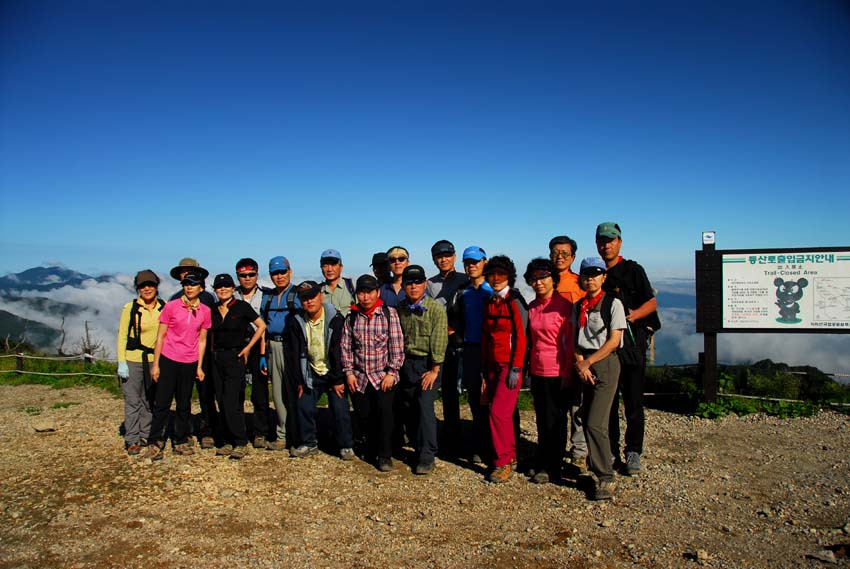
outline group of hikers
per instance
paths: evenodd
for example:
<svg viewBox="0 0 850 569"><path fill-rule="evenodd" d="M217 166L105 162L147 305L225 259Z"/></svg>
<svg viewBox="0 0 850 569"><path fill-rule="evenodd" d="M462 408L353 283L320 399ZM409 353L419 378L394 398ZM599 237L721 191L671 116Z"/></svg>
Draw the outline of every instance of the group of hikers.
<svg viewBox="0 0 850 569"><path fill-rule="evenodd" d="M241 460L248 452L249 431L244 412L246 384L251 384L251 446L304 458L318 453L317 404L326 394L336 448L342 460L366 459L382 472L391 471L405 444L413 448L412 472L423 476L433 472L437 453L488 466L487 482L506 482L516 470L519 433L518 393L523 383L531 386L538 434L537 452L528 476L535 484L559 481L565 458L580 475L595 475L593 499L610 499L616 491L615 470L630 476L640 473L644 434L643 386L648 338L660 327L653 290L642 266L621 256L622 233L616 222L599 223L595 236L597 255L582 259L577 275L572 270L578 243L564 235L549 241L549 257L530 260L522 276L535 293L529 304L516 287L517 268L509 256L488 254L475 244L462 250L463 273L456 270L456 247L447 240L437 241L430 250L438 273L429 279L423 266L410 263L409 251L398 245L372 256L372 272L353 280L343 276L342 256L335 248L322 251L319 261L324 280L293 283L290 262L283 256L272 257L267 265L273 288L258 286L259 264L251 258L240 259L235 265L236 282L229 273L216 275L211 283L215 297L204 289L209 273L193 258L184 258L169 274L183 286L167 303L158 297L159 277L151 270L141 270L134 279L138 297L122 308L117 341L118 373L124 396L124 436L126 453L156 460L163 458L170 407L176 401L172 438L174 454L190 455L195 453L194 434L201 449L215 449L215 454ZM460 393L465 390L472 418L472 435L468 441L461 434ZM200 407L199 429L192 434L190 409L193 386L197 388ZM623 395L626 425L623 455L620 451L619 390ZM442 442L439 446L435 403L439 392L442 400ZM269 409L269 382L274 412Z"/></svg>

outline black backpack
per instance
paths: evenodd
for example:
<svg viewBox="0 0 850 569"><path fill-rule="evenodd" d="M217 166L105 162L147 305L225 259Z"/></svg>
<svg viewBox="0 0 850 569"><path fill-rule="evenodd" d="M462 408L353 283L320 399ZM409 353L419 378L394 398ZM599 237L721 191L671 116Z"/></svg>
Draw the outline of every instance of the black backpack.
<svg viewBox="0 0 850 569"><path fill-rule="evenodd" d="M140 350L143 352L143 359L147 359L144 356L154 353L154 347L150 347L144 346L141 342L141 319L142 317L141 308L138 302L134 299L129 316L129 323L127 333L127 337L126 350ZM160 312L166 303L160 298L156 298Z"/></svg>

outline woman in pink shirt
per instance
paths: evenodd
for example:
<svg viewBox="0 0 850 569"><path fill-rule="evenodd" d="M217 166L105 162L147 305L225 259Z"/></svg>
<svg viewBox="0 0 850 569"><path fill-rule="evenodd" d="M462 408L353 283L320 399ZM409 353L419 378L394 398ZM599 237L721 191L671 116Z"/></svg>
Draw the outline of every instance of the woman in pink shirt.
<svg viewBox="0 0 850 569"><path fill-rule="evenodd" d="M535 407L538 436L538 443L532 482L543 483L559 480L561 472L561 462L565 453L568 427L567 416L569 405L567 391L573 376L573 334L571 320L573 304L555 292L560 276L552 261L540 258L531 260L523 277L535 292L536 298L529 304L528 339L529 344L531 389Z"/></svg>
<svg viewBox="0 0 850 569"><path fill-rule="evenodd" d="M176 398L176 414L173 437L175 453L183 455L195 454L188 441L192 390L195 378L204 382L203 357L206 349L207 331L211 326L211 310L200 302L199 297L204 288L204 279L209 272L199 267L182 278L183 295L179 298L166 303L161 312L151 376L156 385L156 393L152 420L149 449L145 456L155 461L162 458L165 441L165 430L172 398Z"/></svg>

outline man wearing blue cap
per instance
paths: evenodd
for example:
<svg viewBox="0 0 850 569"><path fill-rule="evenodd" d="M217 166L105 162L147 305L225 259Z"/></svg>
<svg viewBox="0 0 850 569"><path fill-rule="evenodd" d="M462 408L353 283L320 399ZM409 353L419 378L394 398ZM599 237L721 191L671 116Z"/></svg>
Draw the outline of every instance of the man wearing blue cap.
<svg viewBox="0 0 850 569"><path fill-rule="evenodd" d="M473 419L474 437L471 460L475 463L481 463L492 455L492 445L490 441L489 410L480 401L482 382L481 342L484 313L484 301L493 294L493 290L485 280L484 269L487 263L486 252L480 246L470 246L464 250L462 260L465 272L470 281L468 285L458 290L452 303L448 316L449 334L449 344L462 348L462 383L468 395L468 400Z"/></svg>
<svg viewBox="0 0 850 569"><path fill-rule="evenodd" d="M302 306L296 290L291 281L291 271L289 262L284 256L275 256L269 262L269 273L274 286L273 291L263 294L260 315L267 324L266 337L266 349L268 370L272 385L272 395L277 418L277 425L275 431L276 439L267 443L268 450L284 450L288 445L293 446L297 445L297 424L295 406L297 399L296 386L284 374L286 331L286 317Z"/></svg>
<svg viewBox="0 0 850 569"><path fill-rule="evenodd" d="M341 255L336 249L327 249L321 253L320 262L320 267L325 280L321 286L321 291L326 302L330 302L344 317L350 313L350 307L354 302L354 285L351 278L342 277L343 265Z"/></svg>
<svg viewBox="0 0 850 569"><path fill-rule="evenodd" d="M633 260L626 260L620 254L622 242L620 225L613 222L603 222L596 228L596 243L597 249L607 268L607 277L602 289L621 300L626 312L627 328L623 335L623 345L619 353L620 365L619 388L622 392L626 419L624 472L631 476L638 475L641 469L640 458L643 449L645 422L643 403L643 391L645 375L645 358L648 341L652 333L660 328L660 321L657 314L657 303L649 280L643 267ZM619 434L619 397L615 394L610 415L609 435L612 454L619 463L620 459Z"/></svg>

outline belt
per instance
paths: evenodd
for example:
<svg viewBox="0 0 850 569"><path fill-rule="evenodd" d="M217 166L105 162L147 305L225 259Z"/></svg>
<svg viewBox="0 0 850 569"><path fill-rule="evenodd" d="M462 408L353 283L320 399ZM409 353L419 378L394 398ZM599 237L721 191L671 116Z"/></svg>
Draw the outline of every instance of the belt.
<svg viewBox="0 0 850 569"><path fill-rule="evenodd" d="M271 334L267 336L267 340L272 341L279 342L283 342L284 340L284 336L282 335L275 334Z"/></svg>

